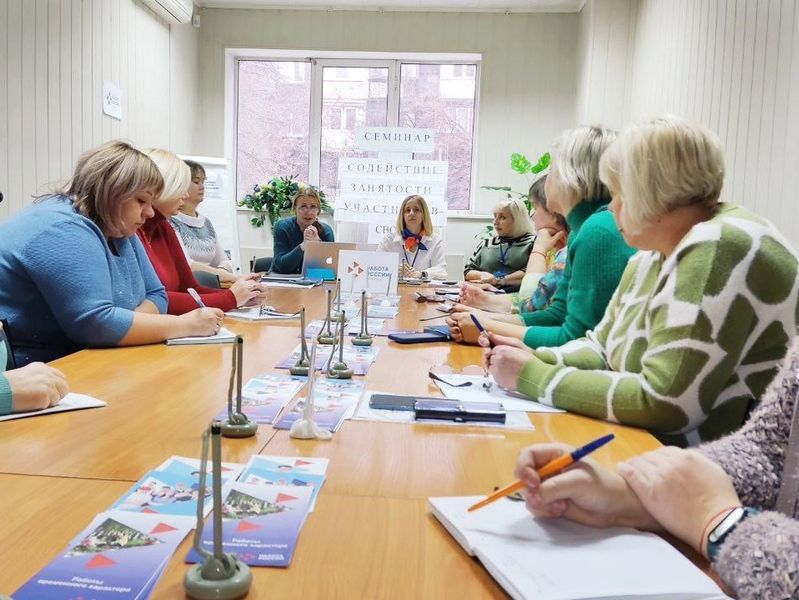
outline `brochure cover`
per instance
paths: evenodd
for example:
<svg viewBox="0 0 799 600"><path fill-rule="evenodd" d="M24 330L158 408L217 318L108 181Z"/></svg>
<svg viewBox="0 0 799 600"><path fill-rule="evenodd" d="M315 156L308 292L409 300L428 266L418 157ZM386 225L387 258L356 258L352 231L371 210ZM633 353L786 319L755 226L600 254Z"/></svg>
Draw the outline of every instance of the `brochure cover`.
<svg viewBox="0 0 799 600"><path fill-rule="evenodd" d="M344 420L353 414L362 394L364 381L328 379L321 379L316 382L314 393L314 405L317 424L321 427L336 431ZM283 417L274 425L278 429L289 429L292 423L301 418L305 404L305 398L300 398Z"/></svg>
<svg viewBox="0 0 799 600"><path fill-rule="evenodd" d="M188 474L195 478L199 482L199 476L200 460L198 459L176 456L172 456L154 470L159 471L164 471L183 476ZM223 483L237 479L244 467L244 464L222 462L221 466L222 482ZM209 460L207 468L209 475L211 474L211 464Z"/></svg>
<svg viewBox="0 0 799 600"><path fill-rule="evenodd" d="M307 378L294 376L265 374L251 380L246 383L242 389L242 411L253 421L257 423L272 423L280 412L294 397L305 384ZM228 414L225 407L215 418L221 421L227 420Z"/></svg>
<svg viewBox="0 0 799 600"><path fill-rule="evenodd" d="M317 474L324 475L329 463L329 458L305 457L294 457L267 455L253 455L245 469L254 468L265 470L277 471L284 473Z"/></svg>
<svg viewBox="0 0 799 600"><path fill-rule="evenodd" d="M141 479L122 497L110 508L114 509L154 514L166 514L191 517L195 517L197 513L197 503L199 495L199 479L197 475L183 474L178 474L168 471L151 471ZM211 496L210 478L204 493L206 499ZM211 510L210 502L206 502L206 513Z"/></svg>
<svg viewBox="0 0 799 600"><path fill-rule="evenodd" d="M388 319L367 317L367 330L370 335L379 336L387 336L389 332L385 327L385 321ZM347 329L347 333L352 336L360 334L361 324L360 318L354 321L351 321Z"/></svg>
<svg viewBox="0 0 799 600"><path fill-rule="evenodd" d="M191 518L120 511L109 511L96 516L88 527L72 540L65 551L12 595L15 600L67 600L82 598L95 600L144 598L154 586L158 577L178 545L195 525L195 519Z"/></svg>
<svg viewBox="0 0 799 600"><path fill-rule="evenodd" d="M312 487L250 485L232 481L223 490L223 548L225 552L235 552L242 561L251 566L267 566L286 567L291 562L300 530L307 515L312 493ZM205 549L213 551L213 533L209 518L203 531L202 544ZM199 561L199 556L192 548L185 561L192 563Z"/></svg>
<svg viewBox="0 0 799 600"><path fill-rule="evenodd" d="M321 474L312 474L294 470L288 472L284 471L264 469L248 465L240 476L239 480L243 483L254 485L270 485L308 487L312 488L311 504L308 512L313 512L317 496L325 480L325 476Z"/></svg>

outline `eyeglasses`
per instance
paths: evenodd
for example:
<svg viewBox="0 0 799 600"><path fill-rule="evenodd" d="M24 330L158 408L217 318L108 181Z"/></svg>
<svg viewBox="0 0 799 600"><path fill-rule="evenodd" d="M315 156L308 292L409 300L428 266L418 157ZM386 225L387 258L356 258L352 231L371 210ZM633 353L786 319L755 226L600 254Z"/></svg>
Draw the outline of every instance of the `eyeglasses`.
<svg viewBox="0 0 799 600"><path fill-rule="evenodd" d="M295 312L291 313L285 313L277 311L275 308L269 305L261 305L259 309L258 317L268 316L288 318L296 316L300 314L300 311Z"/></svg>
<svg viewBox="0 0 799 600"><path fill-rule="evenodd" d="M445 384L452 387L481 387L487 391L491 390L493 382L490 378L488 371L483 367L478 365L470 365L464 366L459 372L448 365L439 365L431 368L428 373L429 377L434 380Z"/></svg>

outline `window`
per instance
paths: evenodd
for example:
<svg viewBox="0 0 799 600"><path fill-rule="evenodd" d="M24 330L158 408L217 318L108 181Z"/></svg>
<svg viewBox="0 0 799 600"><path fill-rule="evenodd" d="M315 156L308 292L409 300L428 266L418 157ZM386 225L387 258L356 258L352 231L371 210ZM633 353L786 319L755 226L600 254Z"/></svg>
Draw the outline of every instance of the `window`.
<svg viewBox="0 0 799 600"><path fill-rule="evenodd" d="M340 56L347 53L320 53L317 59L289 59L309 53L297 51L271 51L282 59L258 59L248 55L259 51L239 51L240 55L231 63L238 73L235 101L237 106L235 143L238 199L242 197L256 184L278 175L294 175L321 187L334 204L338 195L338 163L340 157L366 157L372 154L354 149L354 130L361 126L395 126L435 129L437 139L432 153L414 154L415 159L447 160L449 164L447 198L449 210L468 211L471 205L472 187L472 165L479 57L469 56L471 62L450 60L449 55L424 55L423 59L387 57L381 53L366 53L359 57Z"/></svg>
<svg viewBox="0 0 799 600"><path fill-rule="evenodd" d="M447 192L449 210L468 210L470 205L473 137L473 122L476 82L476 67L472 65L401 64L399 125L403 127L434 128L437 133L433 154L414 156L419 158L449 161L449 168ZM461 78L444 78L444 72L452 73L452 67L462 68ZM412 67L418 69L418 77L406 78L406 70Z"/></svg>
<svg viewBox="0 0 799 600"><path fill-rule="evenodd" d="M257 184L263 183L273 176L295 174L305 181L309 178L309 136L311 87L310 82L310 62L242 61L238 62L238 85L236 186L238 199L242 198Z"/></svg>

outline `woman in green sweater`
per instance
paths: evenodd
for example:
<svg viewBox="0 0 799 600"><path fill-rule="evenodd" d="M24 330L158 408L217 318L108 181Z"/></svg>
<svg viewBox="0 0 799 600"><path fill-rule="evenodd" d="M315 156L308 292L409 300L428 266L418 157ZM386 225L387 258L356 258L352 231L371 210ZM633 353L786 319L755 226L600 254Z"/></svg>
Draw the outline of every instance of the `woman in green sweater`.
<svg viewBox="0 0 799 600"><path fill-rule="evenodd" d="M635 252L623 240L608 209L610 194L599 178L599 161L603 153L616 138L615 131L598 127L580 127L563 132L554 142L551 160L551 171L546 181L546 194L549 211L565 216L570 229L566 264L563 277L549 307L543 310L517 315L498 315L473 309L454 313L448 321L451 335L457 340L476 344L478 333L468 313L475 312L488 331L522 340L531 347L560 345L582 336L599 322L631 255ZM532 252L548 252L549 236L538 234Z"/></svg>
<svg viewBox="0 0 799 600"><path fill-rule="evenodd" d="M649 429L666 444L691 445L717 438L738 428L771 379L797 327L799 254L772 224L737 206L718 202L724 176L724 157L718 138L702 126L677 117L669 116L648 121L627 130L602 157L600 174L614 195L610 208L627 243L641 250L630 262L600 324L585 337L557 348L540 348L533 354L510 337L490 336L497 347L487 352L491 371L499 385L519 391L543 403L598 418Z"/></svg>

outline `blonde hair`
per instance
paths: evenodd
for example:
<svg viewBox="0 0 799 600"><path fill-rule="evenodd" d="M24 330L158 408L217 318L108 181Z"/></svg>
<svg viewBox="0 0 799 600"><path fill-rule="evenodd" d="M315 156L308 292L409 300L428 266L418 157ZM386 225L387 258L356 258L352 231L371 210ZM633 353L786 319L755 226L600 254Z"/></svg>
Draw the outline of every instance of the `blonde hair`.
<svg viewBox="0 0 799 600"><path fill-rule="evenodd" d="M66 188L59 192L71 198L75 210L95 223L104 234L110 236L124 229L125 224L121 220L120 208L123 200L146 188L153 188L156 196L163 191L164 181L157 167L144 153L125 142L116 140L108 142L81 155L76 165L74 173Z"/></svg>
<svg viewBox="0 0 799 600"><path fill-rule="evenodd" d="M695 205L711 208L717 204L722 188L725 174L724 153L718 137L702 125L677 116L667 115L648 120L632 126L624 131L600 161L600 175L611 190L622 197L622 218L626 228L637 233L661 216L677 208Z"/></svg>
<svg viewBox="0 0 799 600"><path fill-rule="evenodd" d="M434 228L428 206L424 198L419 195L409 195L402 201L397 218L396 225L396 232L400 235L405 227L404 216L404 211L408 203L414 200L418 202L421 208L423 218L421 231L424 235L431 236L433 235Z"/></svg>
<svg viewBox="0 0 799 600"><path fill-rule="evenodd" d="M164 180L164 188L162 192L155 202L163 200L171 200L187 193L192 179L191 173L191 169L185 162L172 152L161 149L150 149L145 152L157 166Z"/></svg>
<svg viewBox="0 0 799 600"><path fill-rule="evenodd" d="M295 195L292 204L292 208L296 215L296 209L297 201L303 197L308 197L314 199L321 214L321 198L317 190L311 186L302 184L299 184L298 191Z"/></svg>
<svg viewBox="0 0 799 600"><path fill-rule="evenodd" d="M515 239L533 231L533 224L526 206L521 200L513 199L507 199L498 203L494 206L493 213L495 215L502 210L507 210L513 219L514 222L511 237Z"/></svg>
<svg viewBox="0 0 799 600"><path fill-rule="evenodd" d="M617 137L616 131L598 126L583 126L564 131L553 143L553 149L551 155L551 172L552 182L576 195L581 199L610 199L609 191L599 178L599 163L601 156Z"/></svg>

